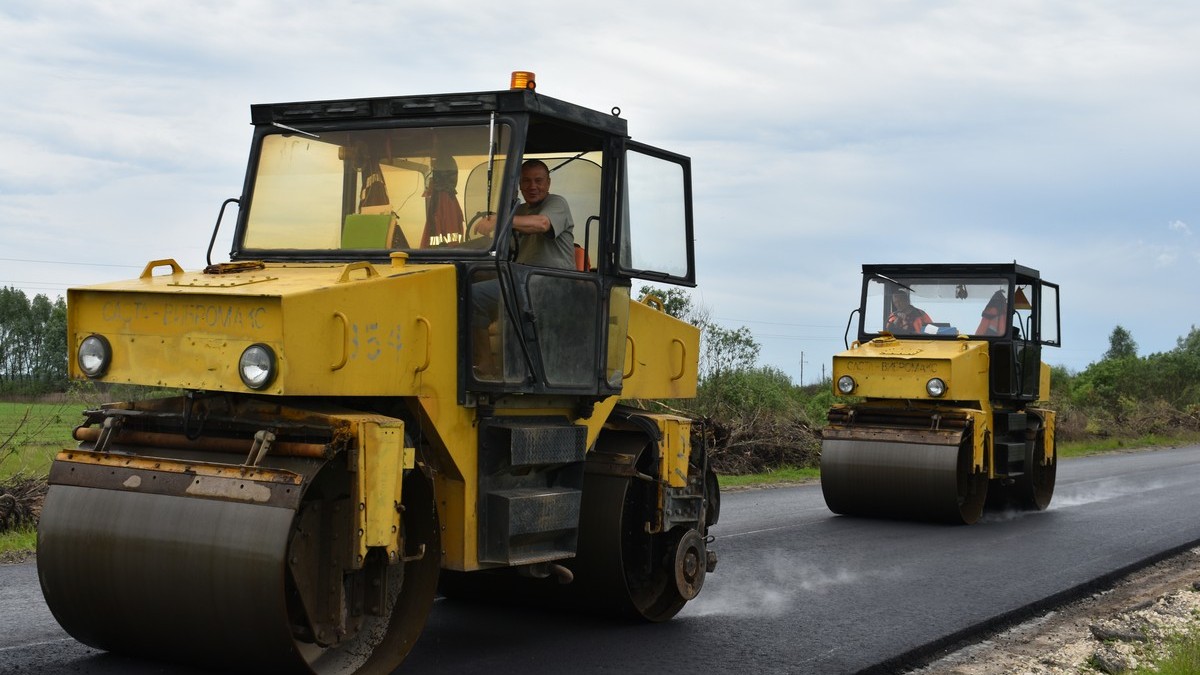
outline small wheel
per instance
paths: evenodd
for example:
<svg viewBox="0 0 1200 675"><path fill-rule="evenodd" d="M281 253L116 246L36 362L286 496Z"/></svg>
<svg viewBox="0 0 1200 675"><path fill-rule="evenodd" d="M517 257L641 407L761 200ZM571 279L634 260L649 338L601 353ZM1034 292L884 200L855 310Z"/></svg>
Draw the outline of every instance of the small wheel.
<svg viewBox="0 0 1200 675"><path fill-rule="evenodd" d="M694 599L698 595L704 584L706 573L706 548L704 538L694 529L681 530L681 534L675 546L673 555L674 561L673 569L676 589L680 597L687 601Z"/></svg>

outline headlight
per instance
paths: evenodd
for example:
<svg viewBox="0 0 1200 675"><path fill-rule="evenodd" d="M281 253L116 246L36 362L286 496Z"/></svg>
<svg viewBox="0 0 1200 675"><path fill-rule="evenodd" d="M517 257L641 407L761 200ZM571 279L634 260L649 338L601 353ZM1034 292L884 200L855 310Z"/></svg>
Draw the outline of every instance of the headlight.
<svg viewBox="0 0 1200 675"><path fill-rule="evenodd" d="M847 395L854 391L856 384L853 378L848 375L842 375L837 381L837 388L840 393Z"/></svg>
<svg viewBox="0 0 1200 675"><path fill-rule="evenodd" d="M255 344L246 348L240 356L238 366L239 374L243 382L247 387L257 390L267 387L274 379L276 372L276 360L274 352L269 346L262 344Z"/></svg>
<svg viewBox="0 0 1200 675"><path fill-rule="evenodd" d="M83 373L90 378L100 377L106 372L111 363L112 352L110 344L102 335L94 334L85 338L80 345L77 355L77 363Z"/></svg>
<svg viewBox="0 0 1200 675"><path fill-rule="evenodd" d="M927 382L926 387L927 392L931 397L938 398L942 397L945 393L947 388L945 382L939 378L932 378Z"/></svg>

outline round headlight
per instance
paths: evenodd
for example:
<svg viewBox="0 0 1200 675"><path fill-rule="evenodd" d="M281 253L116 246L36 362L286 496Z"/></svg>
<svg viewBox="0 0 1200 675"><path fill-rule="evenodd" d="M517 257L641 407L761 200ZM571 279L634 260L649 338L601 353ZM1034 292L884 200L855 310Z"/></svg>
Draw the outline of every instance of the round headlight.
<svg viewBox="0 0 1200 675"><path fill-rule="evenodd" d="M848 395L855 389L856 384L853 378L848 375L840 376L837 381L837 388L840 393Z"/></svg>
<svg viewBox="0 0 1200 675"><path fill-rule="evenodd" d="M931 397L940 398L945 394L947 388L945 382L939 378L931 378L926 385L927 392Z"/></svg>
<svg viewBox="0 0 1200 675"><path fill-rule="evenodd" d="M112 354L110 343L102 335L94 334L85 338L80 345L77 354L77 363L82 372L89 378L94 378L102 376L111 364Z"/></svg>
<svg viewBox="0 0 1200 675"><path fill-rule="evenodd" d="M266 388L273 380L276 373L276 360L274 352L269 346L262 344L255 344L246 348L241 355L238 365L239 374L244 384L248 387L256 390Z"/></svg>

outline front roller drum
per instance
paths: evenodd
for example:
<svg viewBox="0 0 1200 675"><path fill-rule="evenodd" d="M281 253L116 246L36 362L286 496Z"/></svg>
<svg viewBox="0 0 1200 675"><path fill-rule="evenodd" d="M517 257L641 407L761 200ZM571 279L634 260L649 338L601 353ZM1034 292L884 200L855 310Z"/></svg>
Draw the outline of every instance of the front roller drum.
<svg viewBox="0 0 1200 675"><path fill-rule="evenodd" d="M402 661L421 630L435 594L440 549L432 491L417 471L405 479L403 526L409 552L423 545L423 555L385 568L383 610L355 619L354 633L321 645L304 624L318 624L319 618L307 616L290 558L296 555L305 510L320 502L308 498L291 507L106 487L56 484L49 489L39 524L38 571L46 602L63 628L76 639L95 648L136 656L214 667L222 671L320 673L390 672ZM316 477L324 494L343 488L342 472L334 472L332 481ZM351 585L357 581L350 575L333 583ZM326 537L317 546L337 546Z"/></svg>
<svg viewBox="0 0 1200 675"><path fill-rule="evenodd" d="M988 479L986 474L973 472L973 453L969 435L956 444L920 444L894 441L826 438L822 444L821 483L824 497L829 509L837 514L971 524L978 520L986 502Z"/></svg>

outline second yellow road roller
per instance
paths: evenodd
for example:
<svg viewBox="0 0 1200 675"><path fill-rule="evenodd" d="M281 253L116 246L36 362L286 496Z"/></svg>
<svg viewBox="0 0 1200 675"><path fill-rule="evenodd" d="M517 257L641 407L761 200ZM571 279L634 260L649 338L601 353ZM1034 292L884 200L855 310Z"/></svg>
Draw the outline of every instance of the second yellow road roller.
<svg viewBox="0 0 1200 675"><path fill-rule="evenodd" d="M1040 360L1043 346L1060 346L1059 288L1029 267L1008 264L863 264L863 283L857 316L858 338L833 360L833 394L845 401L832 406L822 440L821 485L827 506L837 514L926 520L971 524L979 519L986 507L1044 510L1053 496L1057 464L1054 411L1038 404L1049 399L1050 368Z"/></svg>
<svg viewBox="0 0 1200 675"><path fill-rule="evenodd" d="M660 301L631 298L631 279L695 286L690 160L631 140L618 109L603 113L544 95L530 73L517 72L507 90L252 105L253 138L242 193L223 204L209 241L207 266L191 272L169 257L150 261L135 279L68 290L71 375L99 386L140 385L148 393L88 410L71 447L55 458L38 535L37 567L45 599L58 622L77 640L98 649L242 672L387 673L400 665L423 629L442 575L486 575L490 586L529 585L579 606L654 621L668 620L698 594L717 560L707 531L716 518L719 495L702 440L693 442L692 419L626 405L622 401L693 397L697 386L698 329L664 313ZM212 248L231 222L229 261L212 262ZM158 227L178 227L178 216L163 213Z"/></svg>

